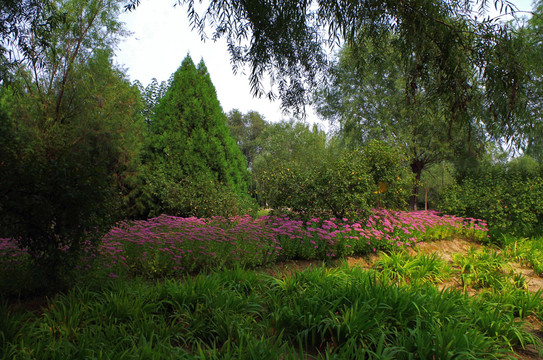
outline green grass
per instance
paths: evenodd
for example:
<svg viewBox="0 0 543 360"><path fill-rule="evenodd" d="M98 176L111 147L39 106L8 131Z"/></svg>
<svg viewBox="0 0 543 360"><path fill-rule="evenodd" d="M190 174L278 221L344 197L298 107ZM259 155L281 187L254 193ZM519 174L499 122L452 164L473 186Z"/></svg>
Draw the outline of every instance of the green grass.
<svg viewBox="0 0 543 360"><path fill-rule="evenodd" d="M531 345L543 350L540 340L531 329L535 321L543 322L543 290L529 293L526 278L514 272L509 262L514 261L533 268L538 274L543 244L542 239L524 239L504 237L500 248L481 247L453 257L453 262L444 261L436 254L418 253L412 256L406 250L383 252L368 270L332 261L303 270L278 272L283 275L270 276L271 269L234 267L230 269L210 269L205 273L172 277L168 271L156 278L156 267L168 269L167 264L158 260L155 267L148 267L149 274L126 271L111 276L111 268L94 266L88 271L81 271L71 290L48 299L40 311L27 311L29 304L0 301L0 359L403 359L493 359L512 358L512 354ZM34 279L25 262L20 262L5 269L0 288L9 290L9 294L29 293L24 284Z"/></svg>
<svg viewBox="0 0 543 360"><path fill-rule="evenodd" d="M49 300L42 314L15 312L4 303L0 308L0 346L2 359L75 359L85 358L108 359L297 359L312 356L319 359L453 359L506 358L511 351L532 344L540 345L537 339L526 330L525 319L528 314L541 314L540 294L528 295L520 290L507 296L487 293L472 297L458 290L450 289L440 291L429 282L394 284L388 274L343 266L335 268L318 267L297 272L292 275L278 278L253 271L238 269L185 278L154 281L133 279L116 279L92 288L76 288ZM432 274L418 269L418 274Z"/></svg>
<svg viewBox="0 0 543 360"><path fill-rule="evenodd" d="M429 282L435 284L440 283L448 279L452 276L452 268L447 262L443 260L436 253L428 254L421 253L413 257L404 251L383 253L374 265L382 274L392 280L402 283L412 283L416 284Z"/></svg>
<svg viewBox="0 0 543 360"><path fill-rule="evenodd" d="M503 241L503 247L505 254L514 260L522 264L533 268L534 272L540 275L543 275L543 237L529 239L525 238L517 238L509 236L503 236L502 243Z"/></svg>

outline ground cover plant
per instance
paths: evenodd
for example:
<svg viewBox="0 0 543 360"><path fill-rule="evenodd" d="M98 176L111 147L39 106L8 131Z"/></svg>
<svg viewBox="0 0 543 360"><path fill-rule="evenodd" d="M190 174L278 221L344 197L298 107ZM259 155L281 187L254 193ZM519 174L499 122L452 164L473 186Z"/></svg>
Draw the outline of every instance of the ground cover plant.
<svg viewBox="0 0 543 360"><path fill-rule="evenodd" d="M543 274L543 242L541 238L518 238L504 235L502 239L504 251L508 256L525 265L532 267L535 272L540 275Z"/></svg>
<svg viewBox="0 0 543 360"><path fill-rule="evenodd" d="M280 260L293 259L310 259L329 260L352 255L358 255L414 246L419 242L431 239L444 239L454 237L467 237L473 240L483 240L486 236L486 224L483 220L461 218L453 216L440 216L437 212L429 211L407 212L376 209L366 222L357 222L333 218L325 219L313 218L308 221L294 220L284 216L276 217L264 216L256 219L249 216L198 218L184 218L164 215L146 220L122 222L112 229L104 238L96 253L89 250L78 270L90 269L93 261L98 261L103 269L110 269L109 274L113 277L123 273L156 277L169 276L220 268L231 268L236 266L251 267L272 264ZM24 263L25 252L19 249L7 239L3 239L1 250L6 263Z"/></svg>
<svg viewBox="0 0 543 360"><path fill-rule="evenodd" d="M180 218L163 216L145 221L124 222L112 229L97 252L91 252L79 271L88 275L70 291L49 299L40 311L26 312L4 302L0 307L0 351L2 359L110 358L129 359L310 359L509 358L525 349L538 349L541 345L534 327L543 320L541 292L527 292L521 281L513 281L514 274L497 267L488 269L487 280L499 272L501 281L474 287L475 280L463 287L462 276L467 279L485 258L513 259L513 255L504 250L473 251L473 256L465 253L471 270L462 269L460 261L447 262L434 253L426 254L419 250L425 243L463 240L474 245L487 237L484 221L439 215L434 212L399 212L376 210L364 224L340 219L314 219L304 222L283 217ZM2 268L25 269L25 254L7 240L2 240ZM368 268L342 265L342 258L366 254L378 258ZM279 265L290 259L313 260L314 267L299 271L280 271ZM525 245L522 239L517 239L517 249Z"/></svg>
<svg viewBox="0 0 543 360"><path fill-rule="evenodd" d="M452 359L510 358L512 350L540 343L527 329L524 317L518 317L518 310L507 302L496 302L497 296L470 296L456 289L439 290L431 285L395 285L377 272L346 266L330 268L322 266L301 271L290 276L278 277L241 269L230 270L192 277L151 282L134 279L126 281L110 280L99 289L78 288L49 300L42 313L18 314L4 304L0 309L2 359L55 359L78 358L129 359L353 359ZM540 302L527 310L530 315L542 311Z"/></svg>
<svg viewBox="0 0 543 360"><path fill-rule="evenodd" d="M125 222L114 228L105 237L99 252L104 267L112 269L111 276L116 276L123 271L139 275L168 276L205 270L238 266L249 267L273 264L279 260L294 259L309 259L330 260L351 255L360 255L385 250L416 246L417 242L433 239L449 238L453 236L468 237L474 240L480 240L487 237L485 221L451 216L442 216L432 211L406 212L378 209L363 223L334 218L326 219L313 218L308 221L292 220L287 217L272 217L266 216L256 219L249 216L217 217L206 219L163 216L143 221Z"/></svg>

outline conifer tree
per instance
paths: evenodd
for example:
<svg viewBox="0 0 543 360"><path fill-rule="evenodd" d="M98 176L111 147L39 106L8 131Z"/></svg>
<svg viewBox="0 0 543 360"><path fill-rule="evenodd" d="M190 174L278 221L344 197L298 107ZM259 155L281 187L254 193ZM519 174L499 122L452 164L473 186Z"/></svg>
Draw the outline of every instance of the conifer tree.
<svg viewBox="0 0 543 360"><path fill-rule="evenodd" d="M149 125L150 135L146 162L148 201L145 215L155 215L162 213L184 216L198 216L227 215L245 211L240 204L247 200L248 176L246 162L234 139L230 136L225 115L222 110L209 74L203 60L196 66L188 55L173 76L171 85L157 105L152 119Z"/></svg>

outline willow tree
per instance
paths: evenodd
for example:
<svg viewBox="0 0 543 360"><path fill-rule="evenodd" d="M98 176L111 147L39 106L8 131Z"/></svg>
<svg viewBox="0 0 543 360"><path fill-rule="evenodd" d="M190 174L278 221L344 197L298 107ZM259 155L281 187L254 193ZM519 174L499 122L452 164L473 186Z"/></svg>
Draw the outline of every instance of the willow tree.
<svg viewBox="0 0 543 360"><path fill-rule="evenodd" d="M543 112L543 44L541 40L543 37L543 1L539 0L534 2L534 14L530 19L523 21L520 25L516 27L514 37L516 41L516 52L522 55L521 60L526 66L526 71L523 73L524 77L522 84L526 90L520 94L526 94L526 105L525 121L516 128L519 133L524 134L522 146L527 154L541 162L543 159L543 126L542 116Z"/></svg>
<svg viewBox="0 0 543 360"><path fill-rule="evenodd" d="M513 12L516 8L507 0L481 0L474 2L467 0L405 0L309 1L305 0L285 1L250 0L242 1L220 0L204 3L193 0L178 0L173 3L187 6L189 19L193 27L203 38L226 39L234 71L248 65L250 82L255 95L273 98L279 96L285 109L301 110L308 100L312 90L324 77L330 44L345 44L356 46L360 38L378 40L384 33L393 35L401 46L396 47L406 56L414 53L429 55L426 59L420 58L409 70L409 77L416 83L423 82L428 73L440 74L441 82L435 82L431 91L439 93L456 115L454 121L462 122L463 89L454 84L459 79L456 66L458 52L449 50L451 44L462 47L470 66L477 70L484 82L495 111L488 121L489 127L496 136L507 136L509 128L515 123L522 99L516 96L520 85L516 80L523 70L500 61L500 52L505 48L510 48L508 27L485 17L491 5L501 11ZM131 10L137 7L139 0L126 0L126 7ZM262 81L267 75L274 85L270 88L264 88Z"/></svg>
<svg viewBox="0 0 543 360"><path fill-rule="evenodd" d="M401 49L406 45L391 33L382 33L378 39L360 39L356 46L345 46L329 71L329 81L314 93L314 102L318 113L327 120L338 125L339 135L348 146L355 148L372 140L382 140L402 148L406 155L415 178L411 207L416 208L418 189L423 170L454 155L457 147L473 149L480 144L482 130L480 125L483 102L483 93L477 75L468 60L469 54L465 53L463 45L455 42L436 30L428 31L432 36L424 52L420 49L406 55ZM442 62L436 55L440 50L435 41L449 42L449 59L454 59L455 72L449 75L435 69L453 65ZM450 94L444 91L450 87Z"/></svg>

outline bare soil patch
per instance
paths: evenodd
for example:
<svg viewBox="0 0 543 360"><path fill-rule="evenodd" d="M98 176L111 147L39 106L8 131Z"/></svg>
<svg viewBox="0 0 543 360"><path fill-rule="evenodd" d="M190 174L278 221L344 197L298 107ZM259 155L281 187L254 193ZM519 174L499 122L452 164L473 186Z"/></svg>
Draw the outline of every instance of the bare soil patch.
<svg viewBox="0 0 543 360"><path fill-rule="evenodd" d="M482 245L478 243L464 239L453 239L449 240L440 240L429 242L425 242L417 244L417 246L408 250L410 254L415 255L418 253L435 253L439 255L442 259L451 263L453 262L453 255L458 254L466 254L472 249L478 249L482 247Z"/></svg>

